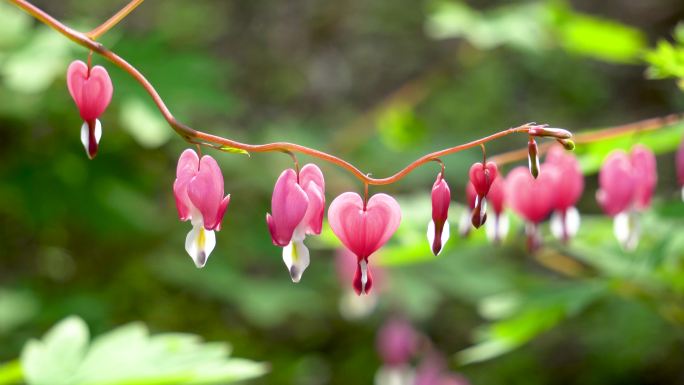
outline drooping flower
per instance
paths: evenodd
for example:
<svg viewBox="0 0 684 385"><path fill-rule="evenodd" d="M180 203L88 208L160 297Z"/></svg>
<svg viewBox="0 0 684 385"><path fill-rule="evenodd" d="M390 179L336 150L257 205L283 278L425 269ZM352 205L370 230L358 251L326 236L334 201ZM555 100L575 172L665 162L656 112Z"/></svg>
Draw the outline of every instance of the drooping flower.
<svg viewBox="0 0 684 385"><path fill-rule="evenodd" d="M181 155L178 161L176 177L173 187L176 204L180 220L185 221L190 220L193 227L186 237L185 248L199 269L204 266L216 243L214 231L220 230L222 220L230 200L230 195L224 196L224 180L220 169L217 163L211 156L205 155L200 160L196 152L191 149L187 149Z"/></svg>
<svg viewBox="0 0 684 385"><path fill-rule="evenodd" d="M495 163L491 162L485 163L476 163L471 166L469 173L469 179L476 193L476 197L471 220L474 227L478 228L486 222L486 197L489 192L491 185L498 175L498 169Z"/></svg>
<svg viewBox="0 0 684 385"><path fill-rule="evenodd" d="M438 255L449 238L450 232L450 228L448 220L448 213L451 197L450 188L443 177L443 173L440 173L437 178L433 186L431 195L432 207L432 220L428 223L427 236L432 251L434 255Z"/></svg>
<svg viewBox="0 0 684 385"><path fill-rule="evenodd" d="M634 200L634 209L641 211L648 209L657 184L657 166L655 154L648 148L640 144L636 144L632 149L630 155L631 161L636 182L636 186Z"/></svg>
<svg viewBox="0 0 684 385"><path fill-rule="evenodd" d="M321 230L325 204L325 197L324 192L325 186L323 174L315 164L307 164L298 173L292 169L288 169L282 172L275 185L272 198L272 213L265 216L273 243L277 246L283 247L283 260L287 267L293 282L299 282L304 271L308 266L310 261L308 248L303 243L306 235L320 234Z"/></svg>
<svg viewBox="0 0 684 385"><path fill-rule="evenodd" d="M503 177L497 177L491 185L487 198L494 213L494 219L486 222L486 232L489 239L495 243L500 243L507 235L509 227L509 221L504 212L505 204L505 183Z"/></svg>
<svg viewBox="0 0 684 385"><path fill-rule="evenodd" d="M513 211L526 220L526 231L528 239L528 249L535 250L541 243L538 230L538 225L550 215L555 203L555 193L553 186L556 170L549 168L544 168L539 171L537 178L533 177L528 170L523 167L517 167L508 174L506 181L506 200Z"/></svg>
<svg viewBox="0 0 684 385"><path fill-rule="evenodd" d="M338 279L343 288L339 303L339 310L342 317L348 320L356 320L368 317L373 313L377 306L380 295L386 287L388 277L382 267L378 266L373 269L373 291L363 296L358 296L355 291L354 287L349 285L349 281L353 281L358 265L355 254L345 247L339 247L335 253L335 266Z"/></svg>
<svg viewBox="0 0 684 385"><path fill-rule="evenodd" d="M359 194L351 192L346 192L334 199L328 210L328 221L333 232L347 248L357 256L357 266L353 281L353 286L357 294L368 293L372 287L372 275L368 265L368 258L388 241L397 229L401 220L401 208L394 198L386 194L377 194L373 196L365 203Z"/></svg>
<svg viewBox="0 0 684 385"><path fill-rule="evenodd" d="M675 162L677 174L678 183L681 188L682 192L682 198L684 201L684 141L683 139L677 151L676 156Z"/></svg>
<svg viewBox="0 0 684 385"><path fill-rule="evenodd" d="M101 66L97 66L90 68L83 61L77 60L71 63L67 71L67 87L79 111L79 113L84 122L81 128L81 141L84 146L88 156L91 160L97 154L99 142L102 134L102 129L101 124L98 118L105 111L111 100L113 92L113 86L110 78L105 68Z"/></svg>
<svg viewBox="0 0 684 385"><path fill-rule="evenodd" d="M597 201L607 215L614 216L625 211L630 208L635 195L636 187L636 180L632 170L632 165L628 154L621 150L614 150L608 156L604 162L599 173L599 189L596 195Z"/></svg>
<svg viewBox="0 0 684 385"><path fill-rule="evenodd" d="M621 245L628 250L633 250L637 246L640 234L639 217L638 212L646 210L650 205L657 182L657 169L655 156L651 150L642 145L635 145L629 155L621 150L616 150L610 153L604 162L599 174L599 189L596 196L598 202L606 214L614 218L614 233Z"/></svg>
<svg viewBox="0 0 684 385"><path fill-rule="evenodd" d="M545 162L543 167L551 167L556 169L554 181L553 183L555 194L554 212L551 219L551 232L556 238L566 242L576 234L579 228L580 222L580 217L579 212L574 206L581 196L584 188L584 178L577 159L560 145L556 145L551 148L546 156Z"/></svg>

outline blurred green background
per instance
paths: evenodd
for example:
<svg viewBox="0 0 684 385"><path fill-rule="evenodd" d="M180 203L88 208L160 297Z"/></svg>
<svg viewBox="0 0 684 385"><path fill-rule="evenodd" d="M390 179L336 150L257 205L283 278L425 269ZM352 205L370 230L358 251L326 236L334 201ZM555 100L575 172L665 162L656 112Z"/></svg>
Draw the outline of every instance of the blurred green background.
<svg viewBox="0 0 684 385"><path fill-rule="evenodd" d="M684 376L684 205L678 197L672 153L684 133L684 123L576 149L587 172L587 187L579 206L584 218L578 238L567 248L547 237L547 248L528 256L519 221L501 246L490 245L480 230L464 241L454 231L463 206L467 168L482 156L478 149L446 157L447 175L455 202L451 212L452 236L446 251L436 258L431 255L424 234L430 214L429 192L438 168L428 164L395 185L370 190L395 194L403 208L403 225L385 249L370 260L383 277L372 300L350 297L350 278L341 279L335 255L338 245L328 230L319 238L308 239L313 261L300 284L291 284L278 248L272 245L264 220L275 178L292 163L284 154L238 155L205 150L220 162L231 201L216 248L204 269L197 270L183 248L189 224L178 222L172 191L177 156L188 145L171 131L141 88L125 73L96 56L93 63L106 65L115 87L113 102L102 118L104 133L97 158L89 162L79 141L80 118L66 89L65 74L69 61L87 58L87 52L5 2L0 4L0 362L15 360L27 342L71 314L82 318L95 336L132 321L142 321L153 333L178 332L196 334L209 341L230 341L234 355L269 364L270 372L250 384L371 384L381 362L375 351L375 331L392 315L406 316L448 359L450 369L466 376L472 384L683 384ZM542 122L579 132L684 110L684 27L674 28L684 17L684 4L679 0L476 1L380 0L371 1L149 0L100 41L143 71L181 121L204 131L251 143L290 141L332 152L378 177L389 175L420 155L530 121ZM622 252L612 234L612 223L595 204L596 170L607 150L644 140L658 153L659 183L655 205L643 218L644 237L635 253ZM37 1L33 3L77 29L89 30L115 12L124 1ZM347 172L317 161L326 176L328 202L343 191L363 189ZM526 146L526 137L510 136L487 145L490 155Z"/></svg>

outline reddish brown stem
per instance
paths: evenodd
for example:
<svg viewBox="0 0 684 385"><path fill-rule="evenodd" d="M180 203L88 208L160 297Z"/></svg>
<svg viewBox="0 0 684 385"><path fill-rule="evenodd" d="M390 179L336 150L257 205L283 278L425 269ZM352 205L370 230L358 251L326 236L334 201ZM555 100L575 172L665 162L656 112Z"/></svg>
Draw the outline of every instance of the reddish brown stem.
<svg viewBox="0 0 684 385"><path fill-rule="evenodd" d="M535 125L530 123L504 130L474 141L424 155L393 175L385 178L372 178L363 173L355 166L343 159L324 152L297 144L285 142L277 142L257 145L247 144L196 130L176 120L154 87L139 70L94 39L102 34L115 25L140 4L142 0L131 2L101 26L87 34L75 30L65 25L28 1L24 0L8 0L37 19L78 44L97 53L104 58L120 68L134 78L148 93L169 125L188 142L201 144L217 148L235 148L251 152L297 152L324 160L337 165L347 170L366 185L386 185L399 181L419 166L444 156L478 146L490 141L515 133L528 133Z"/></svg>

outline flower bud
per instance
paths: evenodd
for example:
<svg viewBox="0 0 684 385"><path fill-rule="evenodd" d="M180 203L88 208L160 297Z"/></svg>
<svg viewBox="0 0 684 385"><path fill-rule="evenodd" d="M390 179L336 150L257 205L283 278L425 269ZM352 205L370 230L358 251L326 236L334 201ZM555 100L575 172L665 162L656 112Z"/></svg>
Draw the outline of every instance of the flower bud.
<svg viewBox="0 0 684 385"><path fill-rule="evenodd" d="M550 137L558 139L568 139L572 138L572 133L568 130L557 128L551 128L543 126L536 126L529 129L528 133L533 136L540 137Z"/></svg>
<svg viewBox="0 0 684 385"><path fill-rule="evenodd" d="M451 198L450 189L443 176L440 172L433 186L431 195L432 201L432 219L428 225L427 236L432 251L434 255L438 255L449 237L449 232L448 211Z"/></svg>
<svg viewBox="0 0 684 385"><path fill-rule="evenodd" d="M534 137L530 136L528 144L528 161L529 169L531 174L535 179L538 177L540 168L538 152L538 147Z"/></svg>

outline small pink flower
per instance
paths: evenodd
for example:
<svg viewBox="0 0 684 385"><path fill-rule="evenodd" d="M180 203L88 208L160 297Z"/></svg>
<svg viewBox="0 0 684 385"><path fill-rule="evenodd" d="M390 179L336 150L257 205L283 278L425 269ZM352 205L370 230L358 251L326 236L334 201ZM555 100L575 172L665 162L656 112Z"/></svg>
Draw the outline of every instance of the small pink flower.
<svg viewBox="0 0 684 385"><path fill-rule="evenodd" d="M621 150L614 150L608 156L604 162L599 173L599 189L596 196L598 202L606 214L613 217L627 210L631 207L633 201L636 193L637 181L633 172L631 160L627 153Z"/></svg>
<svg viewBox="0 0 684 385"><path fill-rule="evenodd" d="M631 161L636 182L636 187L634 201L635 209L642 211L650 207L652 197L657 184L657 167L655 154L648 148L640 144L636 144L632 149L630 155Z"/></svg>
<svg viewBox="0 0 684 385"><path fill-rule="evenodd" d="M400 366L408 363L416 352L418 348L419 336L410 323L403 319L399 318L393 318L386 322L379 331L376 342L376 348L384 364L390 366Z"/></svg>
<svg viewBox="0 0 684 385"><path fill-rule="evenodd" d="M438 255L449 238L450 232L448 217L448 212L451 198L450 189L441 172L437 178L433 186L431 195L432 203L432 220L428 223L427 236L432 251L434 255Z"/></svg>
<svg viewBox="0 0 684 385"><path fill-rule="evenodd" d="M353 286L357 294L368 293L372 286L372 276L368 264L368 257L385 244L398 228L401 220L401 208L394 198L386 194L378 194L371 197L366 204L358 194L351 192L346 192L334 199L328 210L328 221L333 232L349 250L356 255L358 264L353 281Z"/></svg>
<svg viewBox="0 0 684 385"><path fill-rule="evenodd" d="M640 231L638 212L646 210L650 206L652 197L657 183L657 168L655 156L651 150L642 145L635 145L629 155L621 150L616 150L610 153L604 162L599 174L599 184L600 188L596 196L597 200L606 214L614 217L614 234L624 249L629 250L635 249L638 243Z"/></svg>
<svg viewBox="0 0 684 385"><path fill-rule="evenodd" d="M550 167L556 169L554 181L554 187L556 199L554 205L554 213L551 219L551 230L554 236L562 241L566 242L577 233L580 223L580 219L579 212L574 206L581 196L584 188L584 178L579 163L575 157L561 146L557 145L552 147L546 155L546 160L543 167L547 168Z"/></svg>
<svg viewBox="0 0 684 385"><path fill-rule="evenodd" d="M176 204L180 220L185 221L190 220L194 228L187 234L185 246L186 250L198 267L204 266L216 243L214 230L218 231L230 200L230 195L224 196L224 180L220 169L217 163L211 156L205 155L200 160L196 152L191 149L187 149L181 155L178 162L176 177L173 187Z"/></svg>
<svg viewBox="0 0 684 385"><path fill-rule="evenodd" d="M473 186L476 193L476 197L471 219L472 224L476 228L478 228L486 222L486 197L490 189L491 185L498 175L498 170L496 164L492 162L485 163L476 163L471 166L469 173L470 182Z"/></svg>
<svg viewBox="0 0 684 385"><path fill-rule="evenodd" d="M68 89L79 111L80 115L84 122L81 128L81 140L85 148L88 155L91 160L96 155L100 138L102 134L102 129L98 118L105 111L111 100L113 92L113 86L110 78L105 68L100 66L96 66L91 69L82 61L77 60L71 63L67 71L67 83Z"/></svg>
<svg viewBox="0 0 684 385"><path fill-rule="evenodd" d="M273 243L277 246L283 247L283 259L294 282L299 282L304 271L308 267L310 260L308 248L303 243L306 235L320 234L321 230L325 204L324 187L325 189L324 178L320 169L315 164L306 164L298 174L292 169L288 169L282 172L275 185L272 197L272 214L267 214L266 219Z"/></svg>
<svg viewBox="0 0 684 385"><path fill-rule="evenodd" d="M684 201L684 141L683 139L677 151L675 160L676 166L678 183L682 190L682 198Z"/></svg>
<svg viewBox="0 0 684 385"><path fill-rule="evenodd" d="M490 188L487 199L494 213L493 221L486 221L486 230L488 238L495 243L498 243L506 237L509 227L508 217L504 214L505 202L505 183L504 178L501 176L495 179Z"/></svg>
<svg viewBox="0 0 684 385"><path fill-rule="evenodd" d="M547 167L540 170L537 177L532 176L528 170L523 167L517 167L508 174L506 181L506 198L509 205L516 213L527 221L526 231L528 238L528 248L532 250L536 249L540 243L538 231L538 224L547 218L551 213L554 207L556 193L554 189L555 170Z"/></svg>

